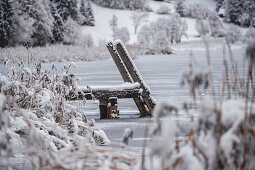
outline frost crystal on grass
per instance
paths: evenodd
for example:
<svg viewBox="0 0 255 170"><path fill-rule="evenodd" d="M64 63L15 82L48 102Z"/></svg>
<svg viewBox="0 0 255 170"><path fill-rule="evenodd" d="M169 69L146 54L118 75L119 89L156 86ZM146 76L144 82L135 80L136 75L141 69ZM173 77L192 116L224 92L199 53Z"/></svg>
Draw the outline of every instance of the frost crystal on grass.
<svg viewBox="0 0 255 170"><path fill-rule="evenodd" d="M66 100L66 95L68 95L71 88L77 87L75 76L68 73L70 66L65 66L65 73L63 76L54 74L58 71L52 68L52 72L41 69L40 65L36 65L34 69L26 68L21 64L21 68L10 68L8 76L6 77L0 74L0 107L0 169L10 166L13 166L12 162L5 161L7 158L14 159L13 155L18 155L22 157L21 162L28 161L29 166L31 165L33 169L38 169L43 166L46 169L56 169L61 166L64 169L82 169L102 166L106 165L98 162L107 162L108 167L120 167L120 165L127 167L133 166L135 160L131 157L125 154L115 152L113 149L102 149L96 145L110 145L110 141L103 130L99 129L96 125L95 120L87 120L83 111L77 109ZM111 159L114 154L114 160ZM39 164L39 160L43 161ZM94 160L98 160L95 164Z"/></svg>

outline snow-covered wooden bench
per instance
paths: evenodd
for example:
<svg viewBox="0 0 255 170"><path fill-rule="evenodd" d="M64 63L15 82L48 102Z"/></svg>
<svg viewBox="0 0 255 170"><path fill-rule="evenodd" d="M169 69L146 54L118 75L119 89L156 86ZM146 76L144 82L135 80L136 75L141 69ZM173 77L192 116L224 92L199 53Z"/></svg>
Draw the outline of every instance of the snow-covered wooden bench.
<svg viewBox="0 0 255 170"><path fill-rule="evenodd" d="M134 101L142 117L143 116L148 115L152 115L153 110L156 102L150 94L150 89L143 79L133 61L133 60L124 45L120 40L112 42L107 43L107 47L121 75L125 83L121 85L117 86L90 86L92 87L79 86L79 88L72 91L69 96L68 95L69 100L81 100L85 98L88 100L98 99L100 102L99 109L100 107L100 118L115 118L118 113L117 103L117 99L122 98L133 98Z"/></svg>
<svg viewBox="0 0 255 170"><path fill-rule="evenodd" d="M113 42L108 42L107 47L116 65L124 81L124 82L135 83L139 83L142 90L140 96L134 97L133 97L135 104L136 102L137 107L140 112L141 116L148 115L152 115L152 113L156 103L155 99L150 95L150 89L148 85L146 84L141 75L135 64L128 51L124 45L121 40L117 40Z"/></svg>

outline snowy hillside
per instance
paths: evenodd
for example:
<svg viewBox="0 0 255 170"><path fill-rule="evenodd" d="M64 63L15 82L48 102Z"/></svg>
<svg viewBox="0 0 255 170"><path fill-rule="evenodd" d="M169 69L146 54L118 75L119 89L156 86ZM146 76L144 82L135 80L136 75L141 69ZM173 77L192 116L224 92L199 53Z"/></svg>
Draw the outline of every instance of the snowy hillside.
<svg viewBox="0 0 255 170"><path fill-rule="evenodd" d="M130 39L129 43L135 43L137 39L137 34L134 33L134 29L133 24L131 18L132 13L136 12L135 11L125 10L113 9L101 7L95 4L92 4L93 10L94 10L95 20L95 25L94 27L86 26L83 27L82 30L84 34L91 34L95 41L95 42L99 42L101 40L112 40L112 31L109 25L109 21L111 20L112 16L112 15L116 15L118 18L118 23L120 27L127 27L130 33ZM142 23L144 24L148 23L152 21L156 21L159 17L170 17L167 15L160 15L155 12L159 9L160 5L165 5L169 7L171 9L171 13L175 12L174 11L174 7L175 1L172 1L168 3L166 2L160 2L151 0L149 1L149 5L153 10L153 12L148 12L149 16L146 22ZM184 38L183 37L183 41L192 40L197 39L198 34L195 28L195 19L187 18L181 18L183 19L187 22L188 26L188 32L187 30L188 39ZM200 3L208 7L209 9L214 10L216 5L216 1L212 0L189 0L184 3L190 4L195 3ZM141 26L137 29L141 28Z"/></svg>

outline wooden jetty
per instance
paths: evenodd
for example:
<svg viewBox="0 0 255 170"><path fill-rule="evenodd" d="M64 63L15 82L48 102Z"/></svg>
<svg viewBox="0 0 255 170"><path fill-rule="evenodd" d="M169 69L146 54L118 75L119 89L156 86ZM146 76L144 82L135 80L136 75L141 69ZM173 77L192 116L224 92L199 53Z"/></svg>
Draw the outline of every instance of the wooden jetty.
<svg viewBox="0 0 255 170"><path fill-rule="evenodd" d="M119 40L113 42L109 42L106 46L112 57L125 83L121 85L117 86L95 86L82 88L75 91L71 92L68 98L71 100L82 100L85 98L88 100L98 99L100 102L99 106L100 110L100 119L109 118L117 118L119 113L117 105L117 99L124 98L133 98L134 101L142 117L143 116L149 115L151 116L156 103L152 96L150 94L150 89L143 79L139 71L135 65L133 60L127 50L123 43Z"/></svg>

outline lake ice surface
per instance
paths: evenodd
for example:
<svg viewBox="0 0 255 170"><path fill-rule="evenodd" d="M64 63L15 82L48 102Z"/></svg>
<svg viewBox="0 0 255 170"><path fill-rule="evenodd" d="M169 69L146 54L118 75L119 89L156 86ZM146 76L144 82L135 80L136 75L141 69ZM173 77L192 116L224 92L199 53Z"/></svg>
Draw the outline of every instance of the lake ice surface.
<svg viewBox="0 0 255 170"><path fill-rule="evenodd" d="M180 82L181 76L184 70L188 70L191 57L194 64L193 67L202 71L207 71L208 70L205 50L197 50L193 51L185 50L181 50L169 55L138 56L134 61L142 76L151 89L151 95L159 102L165 100L170 100L179 105L184 101L189 99L189 92L187 87L181 87ZM89 119L94 118L96 121L96 125L105 131L110 140L114 142L121 142L124 130L127 128L135 128L134 138L130 143L131 146L141 148L143 142L145 125L152 119L150 118L139 118L139 113L132 99L118 99L118 105L120 112L120 119L102 120L99 119L99 101L88 101L83 109L84 109ZM79 78L82 85L96 86L99 85L119 85L123 83L123 81L117 68L112 60L106 60L102 61L82 62L76 62L77 68L72 72ZM217 85L221 79L223 67L223 50L219 48L210 51L213 72L216 92L219 88ZM238 64L239 71L243 72L244 62L244 49L234 49L233 52L235 58ZM189 120L188 116L181 111L180 115L174 118L184 126L187 126ZM226 53L227 60L229 60L228 53ZM200 97L202 98L206 96L202 95Z"/></svg>

